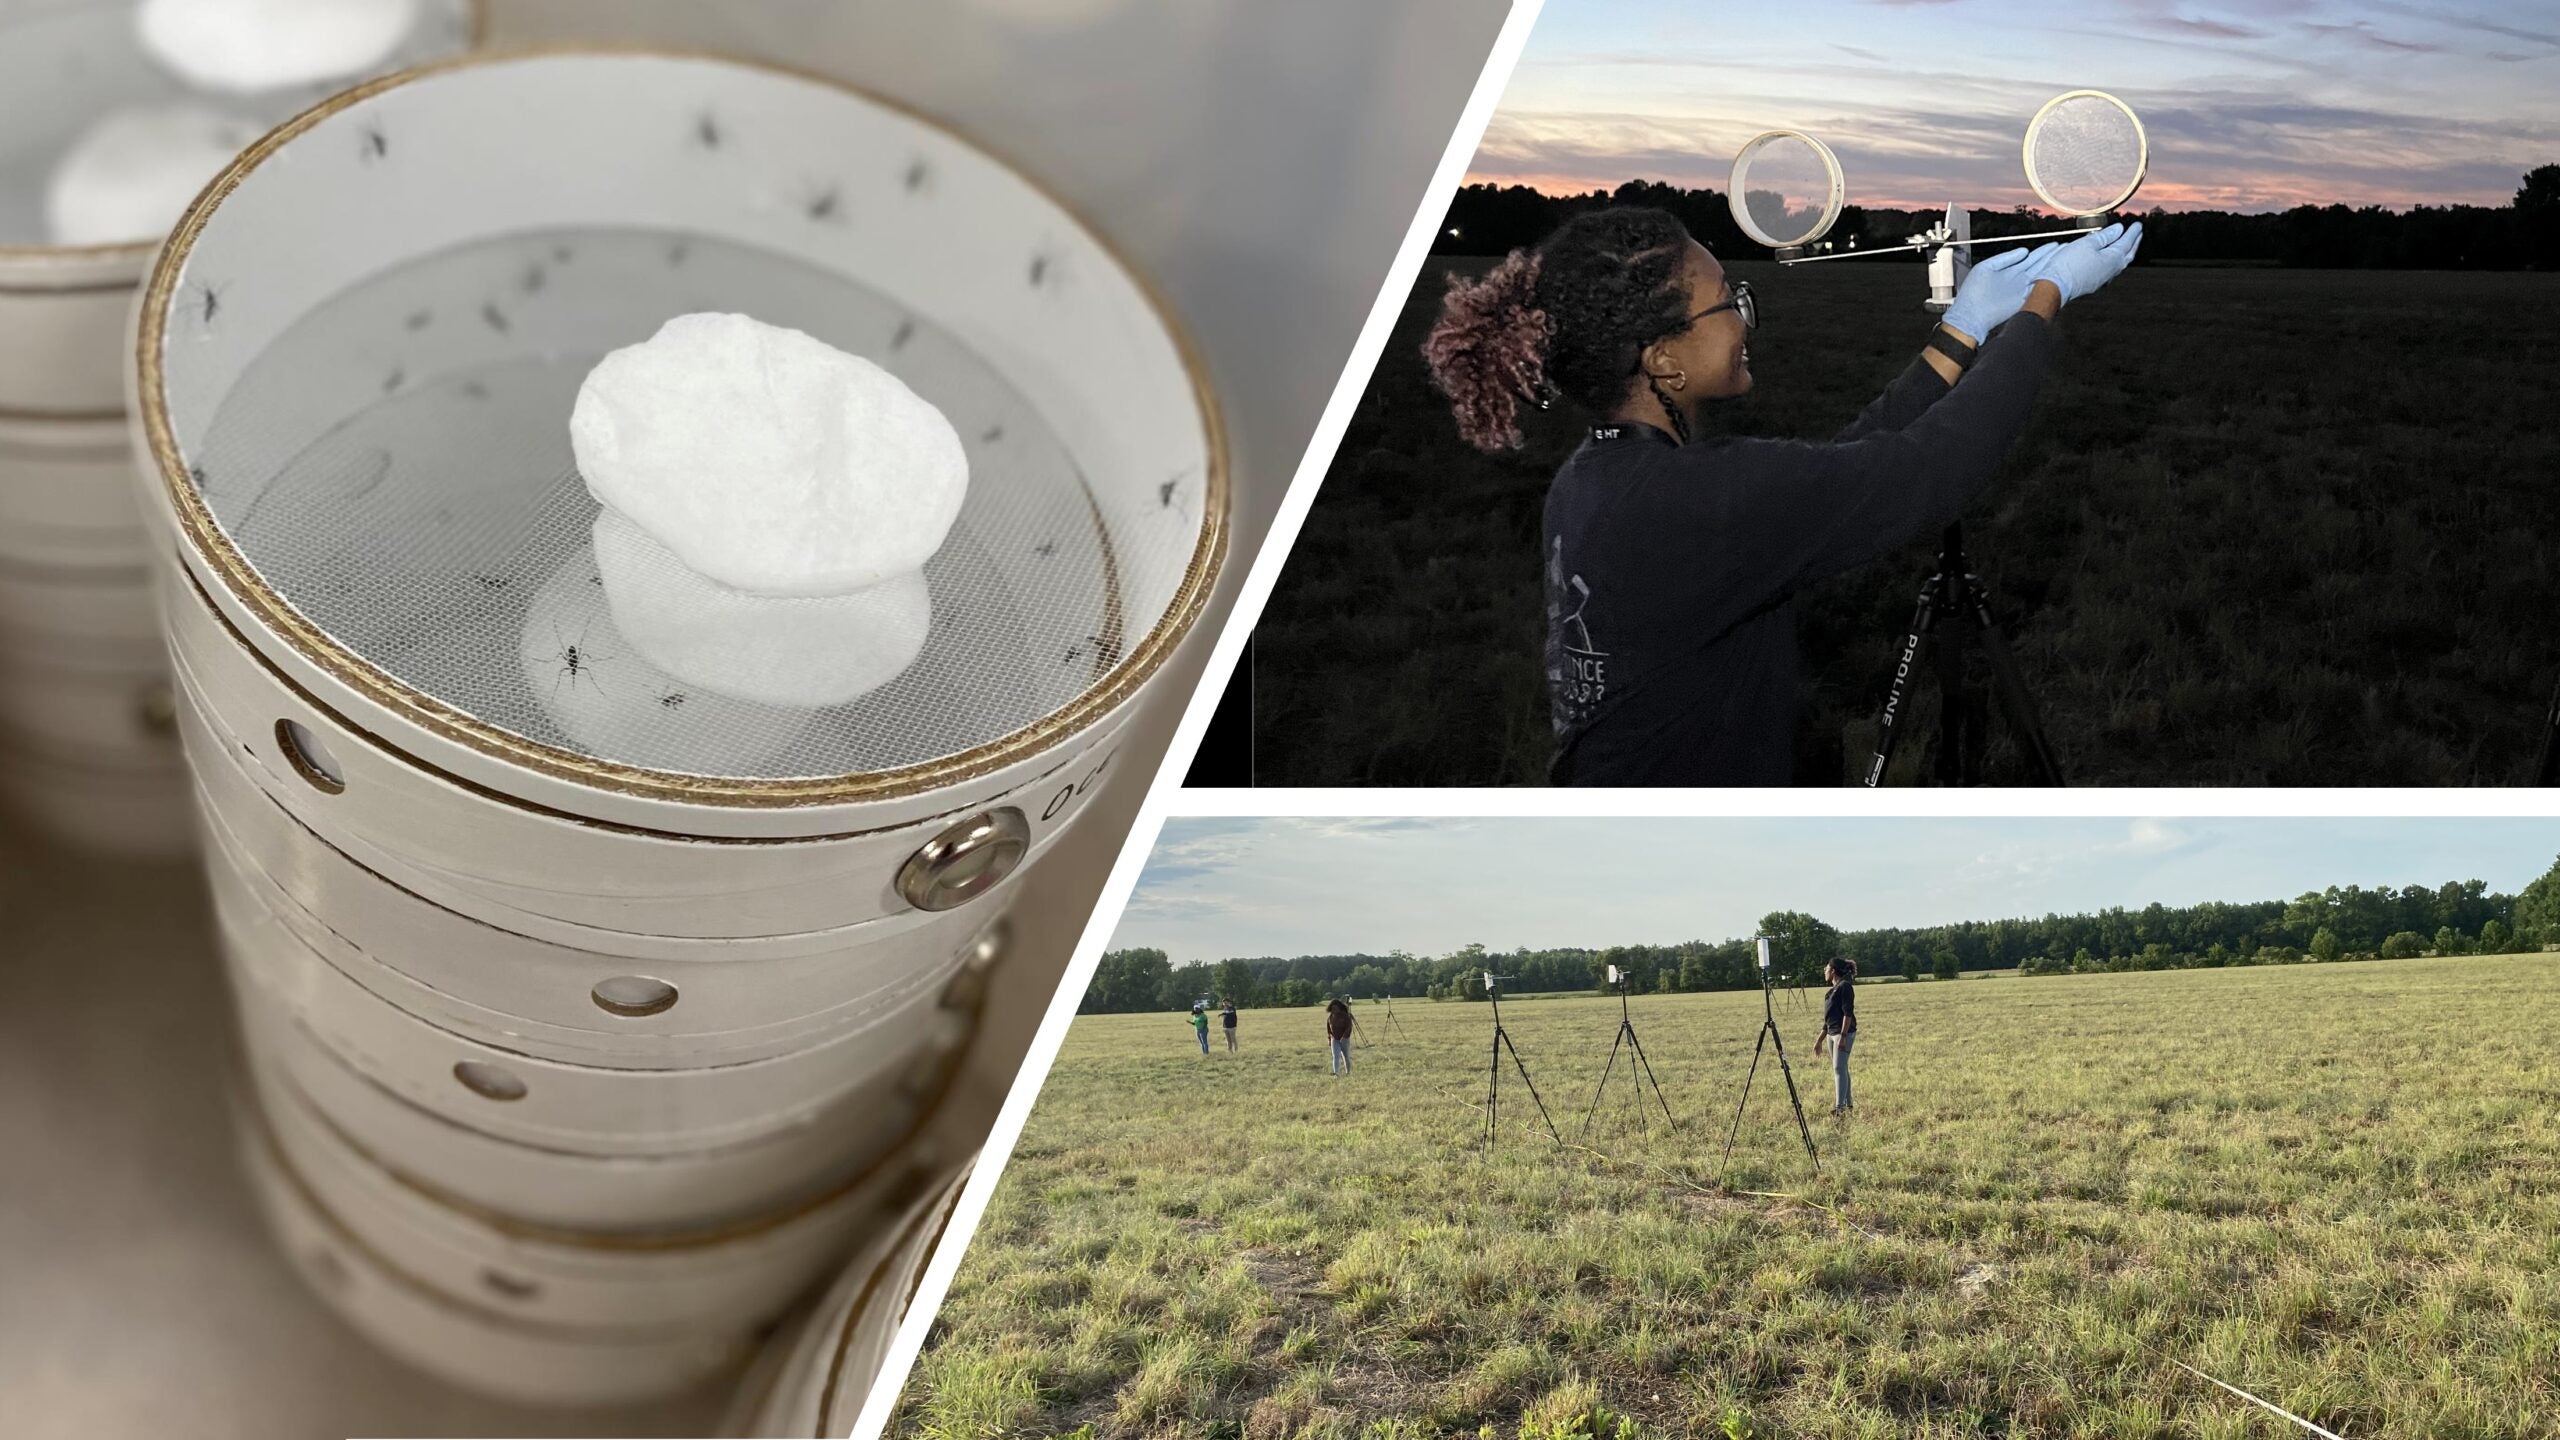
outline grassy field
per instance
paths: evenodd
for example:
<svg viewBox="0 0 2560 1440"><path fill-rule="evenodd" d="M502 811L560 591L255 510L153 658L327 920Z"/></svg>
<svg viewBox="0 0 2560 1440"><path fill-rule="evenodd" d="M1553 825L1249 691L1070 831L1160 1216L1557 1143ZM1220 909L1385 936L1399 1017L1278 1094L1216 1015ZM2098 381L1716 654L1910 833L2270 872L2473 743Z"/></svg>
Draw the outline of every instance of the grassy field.
<svg viewBox="0 0 2560 1440"><path fill-rule="evenodd" d="M2306 1434L2178 1369L2181 1361L2359 1440L2560 1436L2560 977L2560 955L1861 986L1856 1118L1828 1119L1828 1070L1807 1053L1819 1011L1781 996L1778 1016L1811 1102L1822 1172L1810 1172L1774 1075L1754 1087L1729 1176L1715 1169L1761 1014L1753 993L1638 998L1634 1018L1680 1125L1645 1136L1617 1079L1584 1148L1556 1149L1515 1085L1504 1088L1505 1133L1489 1157L1478 1148L1489 1015L1461 1001L1358 1007L1369 1040L1350 1079L1326 1074L1317 1011L1246 1013L1241 1054L1199 1057L1181 1015L1077 1019L916 1371L892 1434L1301 1437L1570 1436L1596 1406L1635 1422L1635 1434L1782 1437L2265 1437ZM1505 1021L1567 1139L1574 1139L1617 1021L1614 1001L1578 997L1505 1007Z"/></svg>
<svg viewBox="0 0 2560 1440"><path fill-rule="evenodd" d="M2560 355L2560 275L2139 268L2065 315L2066 350L2025 437L1967 516L1972 547L2074 784L2518 784L2528 778L2560 657L2545 557L2560 528L2560 432L2546 417ZM1255 762L1264 785L1541 783L1552 746L1541 672L1540 522L1546 484L1580 433L1561 413L1540 418L1523 453L1494 460L1463 446L1416 352L1437 311L1444 268L1482 268L1468 260L1426 268L1256 632ZM1719 413L1731 433L1823 438L1838 430L1911 358L1926 327L1915 268L1886 262L1799 267L1739 262L1764 300L1752 395ZM1894 646L1932 557L1931 541L1807 592L1798 609L1805 662L1796 769L1799 783L1838 784L1870 738ZM2012 782L2023 773L2001 743L1992 778Z"/></svg>

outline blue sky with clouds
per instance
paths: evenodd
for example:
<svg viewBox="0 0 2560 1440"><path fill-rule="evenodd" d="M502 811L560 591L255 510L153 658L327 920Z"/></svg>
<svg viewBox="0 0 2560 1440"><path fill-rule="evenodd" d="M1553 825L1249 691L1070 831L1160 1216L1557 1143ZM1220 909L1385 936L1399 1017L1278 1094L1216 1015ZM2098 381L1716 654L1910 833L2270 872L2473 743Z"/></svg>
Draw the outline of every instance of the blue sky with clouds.
<svg viewBox="0 0 2560 1440"><path fill-rule="evenodd" d="M2036 203L2022 176L2019 148L2026 122L2040 102L2071 88L2117 92L2142 115L2154 153L2139 207L2263 210L2334 200L2351 204L2508 204L2524 170L2560 160L2560 6L2544 0L1944 0L1802 0L1669 4L1656 0L1549 0L1472 168L1476 179L1576 190L1638 177L1720 188L1740 143L1766 128L1804 128L1829 142L1844 163L1848 202L1916 208L1955 200L1981 208Z"/></svg>
<svg viewBox="0 0 2560 1440"><path fill-rule="evenodd" d="M1652 819L1178 818L1168 821L1115 935L1114 946L1155 946L1179 962L1240 956L1407 951L1442 955L1474 941L1498 948L1674 942L1745 935L1771 910L1806 910L1843 929L2094 910L2110 905L2285 898L2330 884L2397 885L2477 878L2512 894L2560 858L2560 819Z"/></svg>

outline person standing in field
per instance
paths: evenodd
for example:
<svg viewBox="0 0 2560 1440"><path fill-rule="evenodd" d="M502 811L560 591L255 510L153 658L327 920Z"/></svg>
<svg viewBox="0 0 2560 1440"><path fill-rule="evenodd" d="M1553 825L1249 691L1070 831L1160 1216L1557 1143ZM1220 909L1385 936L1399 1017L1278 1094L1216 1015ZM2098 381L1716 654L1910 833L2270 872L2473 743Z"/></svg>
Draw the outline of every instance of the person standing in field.
<svg viewBox="0 0 2560 1440"><path fill-rule="evenodd" d="M1857 568L1955 520L2021 433L2058 344L2054 321L2062 306L2103 286L2134 259L2143 227L2112 225L2072 242L1989 254L1971 272L1923 351L1874 403L1826 444L1711 434L1707 408L1753 389L1747 341L1758 320L1756 297L1666 211L1618 205L1576 215L1533 249L1516 250L1478 281L1455 277L1423 353L1466 441L1488 453L1521 447L1520 406L1570 400L1594 422L1550 485L1545 504L1546 671L1557 747L1549 778L1580 785L1785 785L1792 779L1798 667L1793 597L1812 583Z"/></svg>
<svg viewBox="0 0 2560 1440"><path fill-rule="evenodd" d="M1335 997L1328 1004L1325 1017L1325 1027L1329 1042L1333 1075L1338 1076L1349 1072L1352 1066L1353 1017L1347 1003L1339 997Z"/></svg>
<svg viewBox="0 0 2560 1440"><path fill-rule="evenodd" d="M1195 1002L1191 1011L1191 1021L1195 1030L1200 1052L1204 1057L1210 1053L1207 1008L1205 1002Z"/></svg>
<svg viewBox="0 0 2560 1440"><path fill-rule="evenodd" d="M1816 1047L1817 1055L1828 1045L1835 1082L1835 1116L1844 1116L1852 1110L1849 1058L1857 1028L1854 999L1855 962L1843 956L1827 963L1824 976L1829 987L1826 996L1823 1034Z"/></svg>
<svg viewBox="0 0 2560 1440"><path fill-rule="evenodd" d="M1222 1008L1221 1019L1227 1051L1233 1054L1237 1049L1238 1012L1235 1002L1230 998L1221 997Z"/></svg>

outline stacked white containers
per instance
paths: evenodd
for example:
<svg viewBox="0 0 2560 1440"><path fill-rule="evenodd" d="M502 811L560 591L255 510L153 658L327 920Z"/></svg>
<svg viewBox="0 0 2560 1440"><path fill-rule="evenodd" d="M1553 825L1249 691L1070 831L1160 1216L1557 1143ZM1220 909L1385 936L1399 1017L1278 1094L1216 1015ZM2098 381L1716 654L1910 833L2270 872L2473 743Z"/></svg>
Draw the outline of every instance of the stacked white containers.
<svg viewBox="0 0 2560 1440"><path fill-rule="evenodd" d="M133 503L136 483L124 384L127 325L157 237L107 244L48 244L44 198L52 165L91 122L120 107L170 104L185 88L146 55L135 33L134 5L117 0L0 0L0 800L54 836L86 850L141 855L182 853L188 840L187 791L149 579L148 535ZM396 64L466 45L478 27L477 7L462 0L425 4ZM318 97L312 92L221 101L225 108L276 120Z"/></svg>
<svg viewBox="0 0 2560 1440"><path fill-rule="evenodd" d="M830 82L711 56L623 52L492 55L415 71L336 96L258 143L193 207L159 258L138 316L136 406L178 704L254 1084L242 1140L277 1232L324 1296L386 1346L467 1385L533 1400L624 1401L710 1379L849 1255L894 1243L918 1198L961 1161L915 1140L965 1048L1022 869L1065 835L1214 579L1225 545L1224 444L1206 386L1166 313L1106 244L1030 182L938 126ZM919 658L874 694L790 708L657 665L587 538L595 507L567 465L567 399L601 351L695 309L744 309L878 359L951 415L972 452L971 498L928 580L934 628ZM741 647L782 643L759 621Z"/></svg>
<svg viewBox="0 0 2560 1440"><path fill-rule="evenodd" d="M736 1437L827 1437L850 1435L923 1280L923 1273L943 1241L970 1171L965 1167L913 1204L898 1226L886 1228L859 1250L813 1310L769 1345L732 1402L725 1430Z"/></svg>
<svg viewBox="0 0 2560 1440"><path fill-rule="evenodd" d="M113 7L0 8L0 203L0 798L47 831L84 848L147 853L182 849L187 831L185 791L150 592L124 410L122 337L153 243L66 246L47 243L41 200L44 173L92 115L96 90L119 85L114 67L84 62L113 47L133 52L129 19Z"/></svg>

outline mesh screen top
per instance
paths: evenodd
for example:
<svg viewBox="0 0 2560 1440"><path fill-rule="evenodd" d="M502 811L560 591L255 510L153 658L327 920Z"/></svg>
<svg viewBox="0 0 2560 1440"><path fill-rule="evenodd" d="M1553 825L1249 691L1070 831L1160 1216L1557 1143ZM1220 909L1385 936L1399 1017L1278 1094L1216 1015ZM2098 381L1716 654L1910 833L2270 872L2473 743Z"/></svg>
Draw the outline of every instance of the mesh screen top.
<svg viewBox="0 0 2560 1440"><path fill-rule="evenodd" d="M1083 476L1059 439L989 361L882 294L803 262L733 242L643 229L521 234L464 245L371 277L297 320L242 374L193 456L195 481L215 519L268 584L341 646L406 685L502 731L609 762L723 778L809 778L860 773L928 761L998 739L1067 704L1115 661L1124 642L1115 573L1142 539L1104 535ZM687 624L738 597L698 596L648 564L598 563L597 508L572 467L566 421L582 377L607 350L647 338L671 315L730 310L801 330L883 365L947 414L967 446L972 477L962 514L916 591L821 615L800 602L766 602L715 654ZM830 695L896 662L913 658L858 699Z"/></svg>
<svg viewBox="0 0 2560 1440"><path fill-rule="evenodd" d="M1747 157L1740 180L1746 211L1759 230L1782 245L1811 240L1821 225L1832 194L1830 173L1817 150L1798 137L1781 136L1757 147Z"/></svg>
<svg viewBox="0 0 2560 1440"><path fill-rule="evenodd" d="M2122 202L2139 179L2143 164L2143 140L2134 118L2111 100L2092 95L2067 98L2044 113L2028 142L2033 175L2045 197L2069 214L2088 214L2107 210Z"/></svg>

